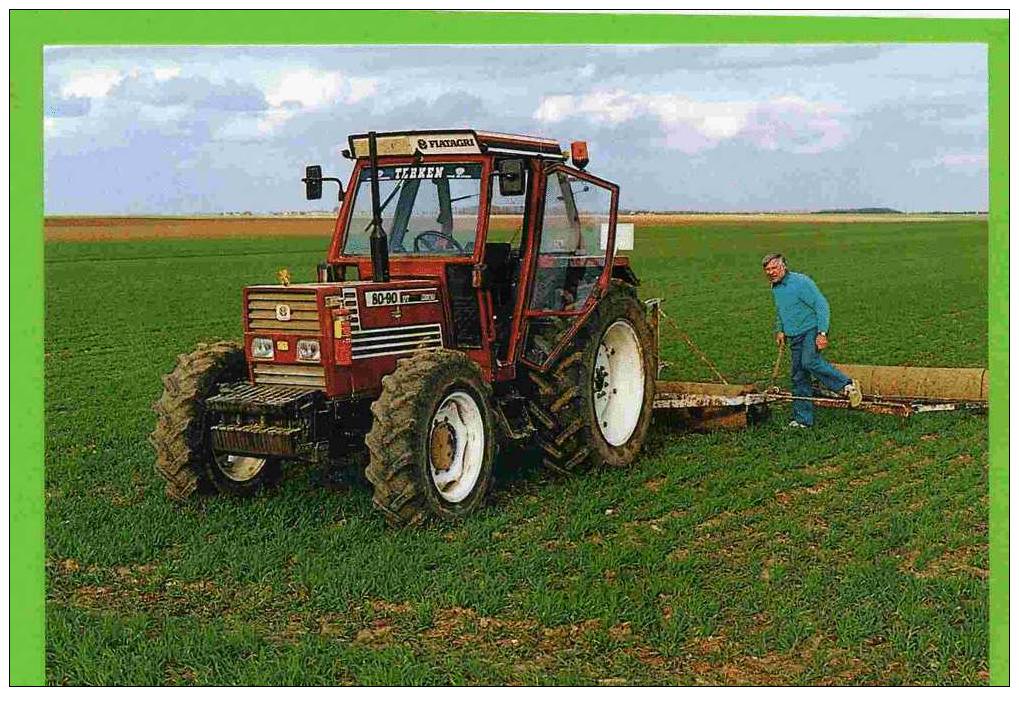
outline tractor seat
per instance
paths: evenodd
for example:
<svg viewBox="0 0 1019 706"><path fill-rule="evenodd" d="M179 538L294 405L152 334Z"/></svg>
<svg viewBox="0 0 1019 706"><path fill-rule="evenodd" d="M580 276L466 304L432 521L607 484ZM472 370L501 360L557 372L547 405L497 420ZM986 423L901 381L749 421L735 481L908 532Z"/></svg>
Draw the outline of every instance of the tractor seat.
<svg viewBox="0 0 1019 706"><path fill-rule="evenodd" d="M484 258L489 280L493 287L505 286L511 282L514 274L517 259L513 250L512 244L508 243L497 242L487 244Z"/></svg>

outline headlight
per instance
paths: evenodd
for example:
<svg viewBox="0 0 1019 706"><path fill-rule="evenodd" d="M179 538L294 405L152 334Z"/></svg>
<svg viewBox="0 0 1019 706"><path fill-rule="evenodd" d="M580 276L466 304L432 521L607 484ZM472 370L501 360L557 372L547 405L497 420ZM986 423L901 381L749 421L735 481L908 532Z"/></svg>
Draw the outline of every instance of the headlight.
<svg viewBox="0 0 1019 706"><path fill-rule="evenodd" d="M321 358L320 344L318 340L306 339L297 341L297 356L299 360L306 361L319 361Z"/></svg>
<svg viewBox="0 0 1019 706"><path fill-rule="evenodd" d="M253 338L251 344L251 353L252 357L257 358L269 359L273 358L274 352L272 339L268 338Z"/></svg>

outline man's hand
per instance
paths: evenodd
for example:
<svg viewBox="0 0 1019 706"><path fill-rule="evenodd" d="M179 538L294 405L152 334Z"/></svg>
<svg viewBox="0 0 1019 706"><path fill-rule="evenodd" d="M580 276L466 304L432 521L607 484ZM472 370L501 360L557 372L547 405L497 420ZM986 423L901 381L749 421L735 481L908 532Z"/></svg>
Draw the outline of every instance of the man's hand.
<svg viewBox="0 0 1019 706"><path fill-rule="evenodd" d="M785 341L785 336L784 332L776 332L775 337L776 345L784 345Z"/></svg>
<svg viewBox="0 0 1019 706"><path fill-rule="evenodd" d="M825 333L819 333L816 337L815 341L816 347L818 351L822 351L826 349L828 345L828 339Z"/></svg>

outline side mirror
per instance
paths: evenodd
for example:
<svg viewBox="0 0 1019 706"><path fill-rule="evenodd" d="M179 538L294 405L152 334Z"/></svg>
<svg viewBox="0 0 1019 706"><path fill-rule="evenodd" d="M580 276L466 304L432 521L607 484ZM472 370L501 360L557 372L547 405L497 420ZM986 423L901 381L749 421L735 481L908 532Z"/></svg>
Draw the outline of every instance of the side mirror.
<svg viewBox="0 0 1019 706"><path fill-rule="evenodd" d="M501 196L518 196L523 195L525 191L524 176L524 161L521 159L511 159L500 162L499 167L499 188Z"/></svg>
<svg viewBox="0 0 1019 706"><path fill-rule="evenodd" d="M309 200L319 200L322 196L322 169L320 165L306 166L306 175L303 180L306 186L306 198Z"/></svg>

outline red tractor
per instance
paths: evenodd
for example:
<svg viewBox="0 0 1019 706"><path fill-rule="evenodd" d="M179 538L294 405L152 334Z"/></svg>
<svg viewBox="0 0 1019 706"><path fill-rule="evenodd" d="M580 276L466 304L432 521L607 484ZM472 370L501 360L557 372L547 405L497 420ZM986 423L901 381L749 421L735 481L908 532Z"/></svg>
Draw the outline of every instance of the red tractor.
<svg viewBox="0 0 1019 706"><path fill-rule="evenodd" d="M348 186L309 166L304 181L309 199L321 198L324 181L336 182L342 203L326 261L319 265L315 283L249 286L243 292L244 345L228 342L201 344L165 376L152 441L169 496L180 499L199 489L247 495L278 479L283 460L340 462L367 446L366 478L374 487L374 501L393 525L413 524L429 516L456 517L482 506L493 484L493 463L501 441L537 442L546 466L562 473L599 465L626 466L639 454L651 419L657 363L657 332L626 257L616 256L618 186L584 171L588 161L584 142L571 145L572 168L558 142L546 139L468 130L353 134L343 155L354 162ZM617 229L633 240L631 227Z"/></svg>

